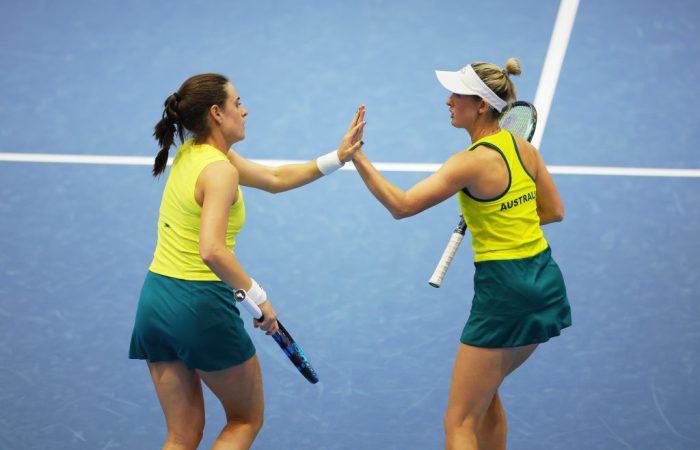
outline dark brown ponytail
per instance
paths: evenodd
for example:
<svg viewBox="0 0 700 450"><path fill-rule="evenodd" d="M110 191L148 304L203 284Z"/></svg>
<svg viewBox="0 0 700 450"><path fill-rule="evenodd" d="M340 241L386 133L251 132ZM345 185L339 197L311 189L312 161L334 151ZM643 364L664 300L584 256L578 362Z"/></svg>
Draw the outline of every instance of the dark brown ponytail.
<svg viewBox="0 0 700 450"><path fill-rule="evenodd" d="M160 149L156 157L152 171L155 178L164 171L167 164L169 149L173 145L176 133L181 141L184 141L184 133L178 111L179 95L174 93L164 101L164 109L161 120L155 125L153 134L159 145Z"/></svg>
<svg viewBox="0 0 700 450"><path fill-rule="evenodd" d="M225 89L228 79L222 75L216 74L200 74L192 77L185 81L178 91L169 96L164 103L164 108L161 120L155 125L153 134L159 145L160 149L155 159L152 171L154 177L158 176L164 171L167 164L169 149L174 143L176 134L183 143L186 132L199 139L206 138L209 133L209 127L207 119L209 108L215 104L223 107L227 99L227 94Z"/></svg>

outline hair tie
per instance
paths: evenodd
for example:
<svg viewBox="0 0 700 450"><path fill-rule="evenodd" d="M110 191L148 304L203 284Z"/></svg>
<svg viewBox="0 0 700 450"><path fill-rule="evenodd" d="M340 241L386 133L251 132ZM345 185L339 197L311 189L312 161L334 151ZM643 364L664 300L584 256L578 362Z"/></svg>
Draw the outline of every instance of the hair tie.
<svg viewBox="0 0 700 450"><path fill-rule="evenodd" d="M178 93L176 92L175 92L172 94L176 101L177 102L179 102L181 98L180 97Z"/></svg>
<svg viewBox="0 0 700 450"><path fill-rule="evenodd" d="M507 69L504 68L502 71L502 73L505 75L503 76L509 77L509 73L508 73Z"/></svg>

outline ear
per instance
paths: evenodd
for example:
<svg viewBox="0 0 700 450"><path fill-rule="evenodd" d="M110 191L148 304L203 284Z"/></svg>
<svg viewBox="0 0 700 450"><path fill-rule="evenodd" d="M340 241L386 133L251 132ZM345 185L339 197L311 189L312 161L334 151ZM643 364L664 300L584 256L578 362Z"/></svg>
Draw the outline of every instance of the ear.
<svg viewBox="0 0 700 450"><path fill-rule="evenodd" d="M490 105L486 100L482 99L479 105L478 112L480 114L484 114L489 111Z"/></svg>
<svg viewBox="0 0 700 450"><path fill-rule="evenodd" d="M211 119L211 120L220 125L223 121L221 112L221 108L217 105L215 104L210 107L209 111L209 115Z"/></svg>

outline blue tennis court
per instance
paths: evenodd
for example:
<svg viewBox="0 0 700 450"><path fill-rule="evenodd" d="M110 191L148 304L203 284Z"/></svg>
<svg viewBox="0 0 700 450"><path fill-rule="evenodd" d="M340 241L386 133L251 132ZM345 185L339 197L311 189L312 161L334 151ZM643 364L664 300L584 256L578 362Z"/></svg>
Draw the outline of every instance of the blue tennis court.
<svg viewBox="0 0 700 450"><path fill-rule="evenodd" d="M0 450L51 449L59 450L154 449L163 444L166 426L145 363L126 359L139 290L155 247L157 211L164 182L152 179L148 162L158 151L151 134L165 98L195 72L222 72L232 79L248 111L246 139L235 149L248 158L266 160L309 160L336 147L357 105L368 106L364 150L374 162L424 164L415 170L386 170L386 177L405 189L428 175L427 167L468 146L467 134L450 126L445 92L434 77L434 69L455 70L476 59L503 65L511 55L520 58L524 73L515 80L520 98L534 100L560 5L559 1L439 2L376 0L361 2L153 1L55 1L1 2L0 145ZM500 389L509 422L509 450L687 450L700 448L700 238L700 130L694 104L700 60L700 3L690 0L604 2L581 0L540 145L566 206L566 219L544 230L564 273L572 305L574 325L538 350ZM426 283L457 221L459 206L454 198L416 217L396 222L371 195L353 170L344 170L301 189L277 195L246 189L247 222L235 249L240 262L264 285L280 316L317 369L322 382L312 386L299 375L270 338L249 327L263 366L267 420L253 448L301 450L427 450L443 448L442 424L453 361L471 301L473 266L467 237L439 290ZM209 448L226 419L216 399L207 392L207 426L201 448Z"/></svg>

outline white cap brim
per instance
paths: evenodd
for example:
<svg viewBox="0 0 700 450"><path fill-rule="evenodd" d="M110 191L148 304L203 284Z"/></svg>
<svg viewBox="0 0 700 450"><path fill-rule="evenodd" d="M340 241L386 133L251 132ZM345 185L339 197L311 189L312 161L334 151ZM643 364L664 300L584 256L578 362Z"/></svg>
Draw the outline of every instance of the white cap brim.
<svg viewBox="0 0 700 450"><path fill-rule="evenodd" d="M496 95L479 77L474 71L470 64L458 71L454 72L450 71L434 71L441 85L451 92L462 95L476 95L487 101L493 108L500 112L507 106L507 102Z"/></svg>
<svg viewBox="0 0 700 450"><path fill-rule="evenodd" d="M440 71L436 70L435 73L439 82L443 87L449 91L457 94L466 95L480 95L472 89L469 89L460 79L459 72L444 71Z"/></svg>

